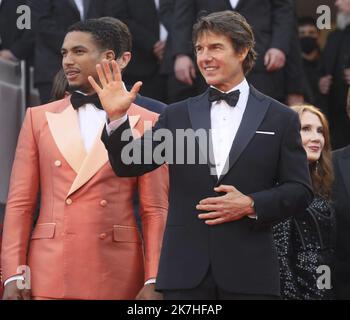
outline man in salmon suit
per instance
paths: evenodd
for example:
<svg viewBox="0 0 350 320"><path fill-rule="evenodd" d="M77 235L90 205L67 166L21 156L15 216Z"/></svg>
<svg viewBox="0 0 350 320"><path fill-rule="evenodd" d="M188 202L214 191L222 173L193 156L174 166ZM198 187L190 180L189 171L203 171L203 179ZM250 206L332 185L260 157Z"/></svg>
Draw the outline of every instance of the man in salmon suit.
<svg viewBox="0 0 350 320"><path fill-rule="evenodd" d="M13 169L5 217L2 250L2 261L5 299L156 299L161 297L154 289L168 203L168 174L166 165L139 178L120 178L115 175L108 161L108 156L100 137L107 116L87 78L91 75L97 79L95 65L105 59L116 60L121 69L125 68L131 57L131 52L123 52L123 41L129 41L112 24L96 20L75 23L69 28L62 46L62 65L72 92L67 98L34 108L28 109L19 138ZM152 126L158 115L133 104L129 114L132 129L136 136L142 134L147 124ZM142 232L138 230L133 210L133 196L137 190L139 194ZM40 214L33 231L33 217L39 192L41 196ZM136 96L134 87L130 92Z"/></svg>

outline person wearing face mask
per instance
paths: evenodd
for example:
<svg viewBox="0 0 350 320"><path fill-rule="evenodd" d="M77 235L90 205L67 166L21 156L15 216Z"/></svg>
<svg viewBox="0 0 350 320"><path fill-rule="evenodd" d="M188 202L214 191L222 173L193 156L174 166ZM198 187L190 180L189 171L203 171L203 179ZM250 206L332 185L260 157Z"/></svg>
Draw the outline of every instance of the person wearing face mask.
<svg viewBox="0 0 350 320"><path fill-rule="evenodd" d="M304 213L279 223L273 227L275 243L277 248L280 266L281 294L282 299L289 300L293 299L310 300L332 299L333 295L331 288L322 289L317 282L320 276L317 270L321 265L329 267L332 274L335 242L335 220L333 207L330 200L333 177L333 173L331 157L331 148L328 121L323 113L317 108L311 105L299 105L291 108L299 114L301 125L301 135L303 147L306 151L315 198Z"/></svg>
<svg viewBox="0 0 350 320"><path fill-rule="evenodd" d="M319 106L322 111L327 115L327 111L322 101L322 97L319 92L318 87L318 83L320 76L320 63L321 49L319 43L319 38L320 34L318 28L317 28L315 19L309 16L305 16L298 19L298 28L299 38L301 49L302 60L303 64L303 68L305 75L306 80L304 97L306 101L311 104Z"/></svg>

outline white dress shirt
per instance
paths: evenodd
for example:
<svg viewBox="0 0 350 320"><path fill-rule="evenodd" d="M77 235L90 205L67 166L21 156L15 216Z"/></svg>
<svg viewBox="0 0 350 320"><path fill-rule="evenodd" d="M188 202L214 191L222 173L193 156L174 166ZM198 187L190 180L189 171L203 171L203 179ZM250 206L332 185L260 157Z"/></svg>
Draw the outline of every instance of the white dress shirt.
<svg viewBox="0 0 350 320"><path fill-rule="evenodd" d="M230 3L233 9L235 9L237 5L240 0L230 0ZM245 0L241 0L243 1Z"/></svg>
<svg viewBox="0 0 350 320"><path fill-rule="evenodd" d="M78 109L78 114L79 124L81 136L83 140L86 151L89 152L91 148L97 137L97 135L102 126L106 121L106 112L97 108L92 104L85 104Z"/></svg>
<svg viewBox="0 0 350 320"><path fill-rule="evenodd" d="M213 152L215 160L217 175L220 176L224 168L226 161L228 158L231 147L241 122L247 103L249 95L249 86L245 78L242 82L227 92L228 93L239 89L240 93L239 99L236 106L232 107L223 100L213 102L210 110L212 142L213 146Z"/></svg>

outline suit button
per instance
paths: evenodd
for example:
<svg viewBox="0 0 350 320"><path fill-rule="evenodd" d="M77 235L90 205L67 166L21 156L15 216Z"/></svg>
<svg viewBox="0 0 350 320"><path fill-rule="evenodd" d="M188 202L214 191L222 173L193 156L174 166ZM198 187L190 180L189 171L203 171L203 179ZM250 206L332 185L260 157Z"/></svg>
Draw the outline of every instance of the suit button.
<svg viewBox="0 0 350 320"><path fill-rule="evenodd" d="M54 164L55 164L56 167L60 167L62 164L60 160L56 160Z"/></svg>
<svg viewBox="0 0 350 320"><path fill-rule="evenodd" d="M102 200L101 199L100 204L102 207L106 207L107 205L107 201L106 200Z"/></svg>
<svg viewBox="0 0 350 320"><path fill-rule="evenodd" d="M67 205L71 205L73 203L72 199L68 198L67 200L66 198L66 203Z"/></svg>
<svg viewBox="0 0 350 320"><path fill-rule="evenodd" d="M100 234L99 238L102 240L104 240L106 238L107 234L105 233L101 233L103 234Z"/></svg>

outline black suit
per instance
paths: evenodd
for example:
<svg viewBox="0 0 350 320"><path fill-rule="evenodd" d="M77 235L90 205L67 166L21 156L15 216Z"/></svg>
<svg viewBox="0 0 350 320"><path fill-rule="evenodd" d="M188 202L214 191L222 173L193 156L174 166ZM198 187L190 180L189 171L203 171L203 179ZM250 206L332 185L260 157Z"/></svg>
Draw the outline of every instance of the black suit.
<svg viewBox="0 0 350 320"><path fill-rule="evenodd" d="M72 24L81 20L79 11L75 4L74 0L31 0L30 5L32 13L34 29L36 33L35 54L35 60L34 64L35 70L35 84L39 89L42 100L42 104L50 100L50 96L53 79L56 74L61 68L62 57L60 52L67 29ZM94 0L85 0L86 5L85 18L97 18L103 15L106 1ZM46 89L41 90L41 87Z"/></svg>
<svg viewBox="0 0 350 320"><path fill-rule="evenodd" d="M336 258L335 263L335 271L334 284L336 299L350 299L350 240L349 236L350 224L350 145L344 148L333 152L333 158L335 181L333 191L333 198L336 216L337 226Z"/></svg>
<svg viewBox="0 0 350 320"><path fill-rule="evenodd" d="M294 24L294 8L292 0L240 0L236 6L235 10L244 16L252 27L255 36L258 58L255 67L248 77L248 80L258 89L264 93L282 101L286 92L285 75L284 69L272 73L268 73L264 65L264 56L268 49L275 48L282 50L287 55L289 54L291 38ZM191 39L192 27L196 20L199 14L216 12L226 10L233 10L229 0L176 0L175 3L172 36L173 41L172 44L173 56L180 54L192 55L193 52Z"/></svg>
<svg viewBox="0 0 350 320"><path fill-rule="evenodd" d="M199 162L203 148L195 144L196 160L195 164L169 164L170 183L168 216L157 280L157 288L161 290L184 289L194 288L200 284L210 267L217 284L221 289L238 294L279 295L279 267L271 229L273 222L301 212L306 208L312 196L305 152L301 144L299 119L297 114L279 103L250 87L251 91L245 113L229 154L229 171L218 179L216 175L209 174L212 168L208 161L203 163ZM206 197L217 196L213 189L220 184L233 185L243 193L251 196L254 200L258 220L246 217L240 220L215 226L209 226L197 217L198 213L195 207L198 202ZM165 109L154 129L163 128L170 130L174 137L177 129L197 129L204 128L208 133L210 126L210 107L207 90L204 94L172 105ZM122 149L128 142L121 142L121 133L130 126L128 120L108 137L105 130L102 137L109 154L110 163L118 176L137 176L156 168L157 164L124 165L121 159ZM257 133L255 131L275 132L271 135ZM175 151L176 141L173 141L174 156L180 154ZM183 159L187 158L186 148ZM153 142L153 150L158 143Z"/></svg>
<svg viewBox="0 0 350 320"><path fill-rule="evenodd" d="M24 0L3 0L0 4L0 50L4 49L8 49L14 54L16 58L26 60L30 60L32 57L34 45L34 33L30 30L22 30L18 29L16 24L17 20L20 15L16 12L18 7L22 5L26 5L28 1Z"/></svg>

